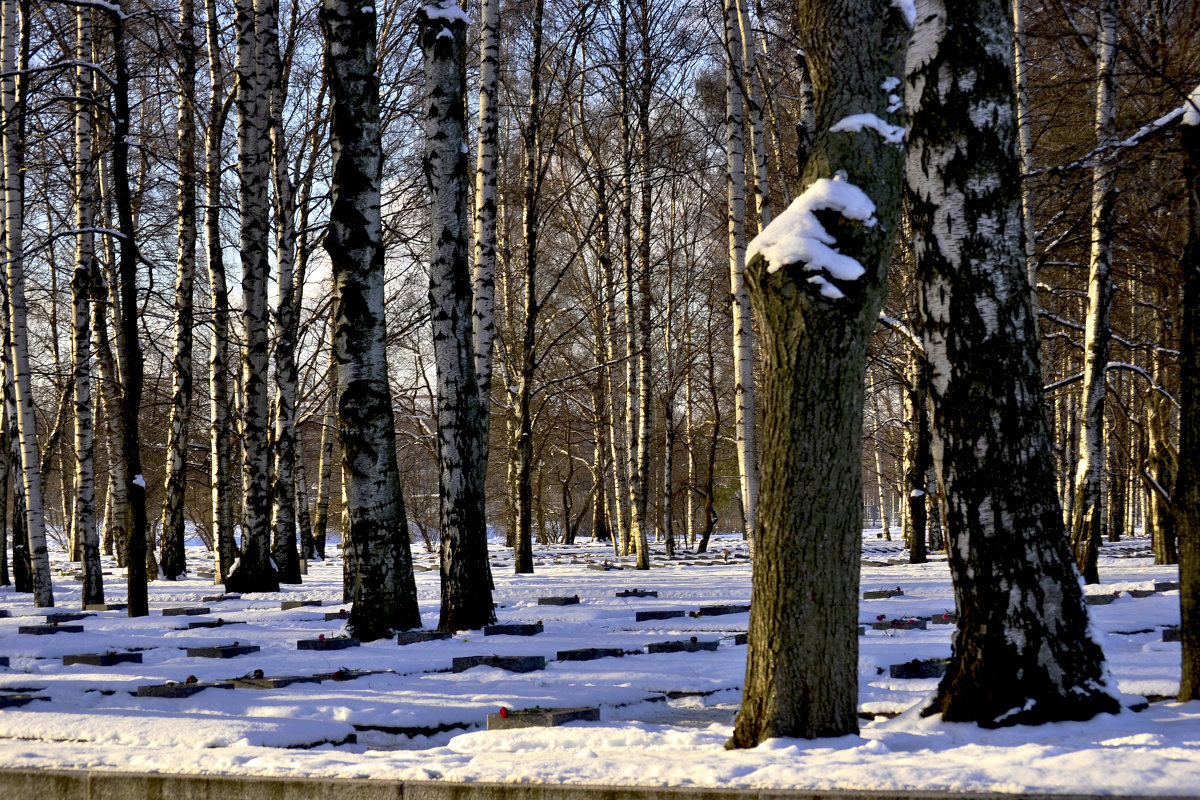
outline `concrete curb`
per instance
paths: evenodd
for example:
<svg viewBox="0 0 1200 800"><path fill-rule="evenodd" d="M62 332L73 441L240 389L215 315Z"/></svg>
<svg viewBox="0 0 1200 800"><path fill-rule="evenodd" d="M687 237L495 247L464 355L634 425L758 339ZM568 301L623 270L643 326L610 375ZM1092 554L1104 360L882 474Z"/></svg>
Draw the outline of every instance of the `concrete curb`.
<svg viewBox="0 0 1200 800"><path fill-rule="evenodd" d="M475 783L222 775L153 774L79 770L28 770L0 770L0 796L21 800L273 800L1151 800L1152 796L1027 793L984 793L913 790L890 791L750 789Z"/></svg>

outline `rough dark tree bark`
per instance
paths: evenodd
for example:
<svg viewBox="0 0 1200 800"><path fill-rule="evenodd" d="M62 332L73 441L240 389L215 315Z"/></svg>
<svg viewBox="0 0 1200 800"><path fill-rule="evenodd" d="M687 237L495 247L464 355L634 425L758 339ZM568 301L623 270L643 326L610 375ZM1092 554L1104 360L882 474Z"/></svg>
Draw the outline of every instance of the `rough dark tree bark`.
<svg viewBox="0 0 1200 800"><path fill-rule="evenodd" d="M1119 707L1105 683L1103 654L1088 632L1087 614L1063 527L1041 401L1040 365L1024 255L1013 80L1011 4L1005 0L921 0L907 63L907 92L912 121L907 152L909 193L918 275L922 285L922 338L929 365L935 462L947 502L948 546L958 617L951 663L926 714L942 713L944 719L993 726L1088 718Z"/></svg>
<svg viewBox="0 0 1200 800"><path fill-rule="evenodd" d="M331 139L333 154L330 221L323 243L330 259L332 275L333 362L336 366L338 427L341 441L346 525L342 533L354 544L355 562L350 630L359 639L374 640L421 624L411 561L409 536L397 463L393 408L388 380L384 299L384 258L380 196L382 157L376 18L373 9L348 0L323 0L319 19L325 35L324 59L331 99Z"/></svg>
<svg viewBox="0 0 1200 800"><path fill-rule="evenodd" d="M764 360L761 483L745 688L730 747L752 747L771 737L825 737L858 731L857 566L862 528L861 447L867 345L885 295L887 266L900 216L902 154L896 143L902 130L888 122L886 79L900 74L907 30L899 9L885 0L808 0L799 6L800 37L813 74L816 105L815 137L803 174L802 193L752 244L748 252L747 282Z"/></svg>
<svg viewBox="0 0 1200 800"><path fill-rule="evenodd" d="M437 372L438 453L439 467L442 602L438 628L447 631L479 628L495 620L486 547L486 528L482 464L486 419L477 381L475 339L472 328L472 276L468 256L470 226L468 200L469 174L465 136L465 60L466 14L448 0L418 10L418 37L424 56L426 87L426 142L424 166L430 197L432 232L429 294Z"/></svg>

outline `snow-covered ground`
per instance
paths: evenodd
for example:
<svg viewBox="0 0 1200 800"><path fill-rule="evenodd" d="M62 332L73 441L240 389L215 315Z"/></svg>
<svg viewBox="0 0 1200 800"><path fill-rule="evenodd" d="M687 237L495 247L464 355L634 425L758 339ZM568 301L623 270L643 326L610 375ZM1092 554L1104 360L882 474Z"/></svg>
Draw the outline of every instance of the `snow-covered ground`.
<svg viewBox="0 0 1200 800"><path fill-rule="evenodd" d="M542 623L545 631L532 637L461 632L451 639L399 646L393 639L335 651L298 650L298 640L344 635L344 621L324 618L341 607L341 562L310 563L305 584L276 593L205 602L221 590L205 578L151 584L151 616L136 620L110 610L59 626L82 626L83 632L21 634L18 627L41 622L29 596L0 591L0 605L13 615L0 620L0 652L11 664L0 670L0 701L15 693L49 698L0 710L0 767L61 767L168 772L735 787L986 790L1194 795L1200 785L1200 705L1161 700L1178 692L1180 645L1161 641L1164 626L1179 624L1178 590L1133 597L1177 577L1177 568L1154 566L1144 538L1105 546L1100 567L1104 584L1086 591L1119 596L1110 604L1089 607L1114 677L1128 704L1149 697L1149 708L1085 722L988 731L918 716L937 679L892 679L888 665L949 655L951 626L930 624L926 630L874 630L870 621L931 616L954 609L945 561L916 566L900 563L900 546L866 531L863 542L862 589L903 589L902 597L861 601L860 707L865 719L860 735L816 741L776 740L750 751L725 751L743 677L746 648L733 638L747 628L747 612L636 622L636 611L676 609L695 613L708 606L750 603L750 570L740 541L718 537L706 556L656 557L652 571L594 569L613 554L600 544L538 547L534 576L514 576L508 552L492 550L499 622ZM260 671L268 678L360 670L366 673L270 689L213 687L186 698L136 697L137 687L194 680L218 683ZM601 721L507 731L484 731L486 716L503 708L599 706ZM453 673L453 658L482 655L544 656L547 668L522 674L484 666ZM427 628L437 624L438 575L432 555L414 552L421 609ZM81 586L60 554L54 569L58 612L78 610ZM142 664L62 666L65 654L140 653ZM189 657L185 648L235 644L259 646L260 651L228 659ZM644 644L696 640L720 642L715 651L645 654ZM559 650L616 647L626 655L587 661L557 661ZM118 603L125 592L119 570L106 562L106 597ZM163 608L207 606L207 614L167 616ZM210 565L203 549L190 548L191 571ZM538 597L577 597L578 605L538 605ZM617 598L627 588L658 591L658 598ZM281 610L287 600L321 601L323 605ZM219 627L187 627L221 620Z"/></svg>

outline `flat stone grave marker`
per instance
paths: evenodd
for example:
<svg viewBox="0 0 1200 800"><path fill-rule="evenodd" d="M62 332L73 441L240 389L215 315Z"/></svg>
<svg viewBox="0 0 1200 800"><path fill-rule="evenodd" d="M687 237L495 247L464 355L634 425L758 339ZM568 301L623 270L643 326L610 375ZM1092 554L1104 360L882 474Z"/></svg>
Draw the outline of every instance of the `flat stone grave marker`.
<svg viewBox="0 0 1200 800"><path fill-rule="evenodd" d="M878 620L870 623L871 628L877 630L927 630L927 621L923 619L892 619L890 620Z"/></svg>
<svg viewBox="0 0 1200 800"><path fill-rule="evenodd" d="M657 591L653 591L638 589L632 590L625 590L614 593L614 596L620 598L656 598L659 596Z"/></svg>
<svg viewBox="0 0 1200 800"><path fill-rule="evenodd" d="M954 624L957 620L956 612L944 612L946 613L934 614L931 619L932 623L936 625L943 624Z"/></svg>
<svg viewBox="0 0 1200 800"><path fill-rule="evenodd" d="M128 607L128 603L101 603L97 604L88 604L84 606L85 610L90 611L125 611Z"/></svg>
<svg viewBox="0 0 1200 800"><path fill-rule="evenodd" d="M48 611L41 615L45 617L47 623L62 623L76 621L93 616L95 616L91 613L83 612L64 612Z"/></svg>
<svg viewBox="0 0 1200 800"><path fill-rule="evenodd" d="M1084 594L1084 602L1089 605L1107 605L1113 603L1119 593L1112 593L1110 594Z"/></svg>
<svg viewBox="0 0 1200 800"><path fill-rule="evenodd" d="M222 617L215 620L197 620L188 622L186 629L190 630L195 629L214 628L223 627L228 625L247 624L245 621L238 621L224 620Z"/></svg>
<svg viewBox="0 0 1200 800"><path fill-rule="evenodd" d="M532 727L553 727L580 720L589 721L600 721L599 709L595 707L577 707L573 708L539 708L516 710L503 708L497 713L487 714L486 730L499 730Z"/></svg>
<svg viewBox="0 0 1200 800"><path fill-rule="evenodd" d="M719 641L699 641L694 637L688 641L671 641L647 644L644 648L647 654L682 652L714 651L718 649Z"/></svg>
<svg viewBox="0 0 1200 800"><path fill-rule="evenodd" d="M319 607L322 605L322 601L318 600L292 600L281 602L280 610L289 610L304 607Z"/></svg>
<svg viewBox="0 0 1200 800"><path fill-rule="evenodd" d="M321 679L316 676L277 676L273 677L259 676L243 676L232 680L233 688L244 689L268 689L283 688L293 684L306 683L320 683Z"/></svg>
<svg viewBox="0 0 1200 800"><path fill-rule="evenodd" d="M161 611L163 616L191 616L202 615L210 613L210 608L198 606L196 607L181 607L165 608Z"/></svg>
<svg viewBox="0 0 1200 800"><path fill-rule="evenodd" d="M0 656L0 667L9 667L9 656Z"/></svg>
<svg viewBox="0 0 1200 800"><path fill-rule="evenodd" d="M0 609L0 618L8 618L11 616L9 611L6 609Z"/></svg>
<svg viewBox="0 0 1200 800"><path fill-rule="evenodd" d="M1181 642L1181 628L1178 626L1170 626L1164 628L1162 634L1162 642Z"/></svg>
<svg viewBox="0 0 1200 800"><path fill-rule="evenodd" d="M397 644L404 645L439 640L452 639L452 635L449 631L428 630L418 629L416 630L403 631L397 634Z"/></svg>
<svg viewBox="0 0 1200 800"><path fill-rule="evenodd" d="M348 619L349 613L346 609L341 609L334 612L326 612L324 616L325 621L340 620Z"/></svg>
<svg viewBox="0 0 1200 800"><path fill-rule="evenodd" d="M733 645L735 646L748 645L748 634L744 633L736 633L733 638ZM860 634L865 633L864 628L860 625L859 630Z"/></svg>
<svg viewBox="0 0 1200 800"><path fill-rule="evenodd" d="M142 652L128 652L120 653L112 652L110 653L82 654L63 655L62 660L63 666L67 666L77 664L95 666L112 666L124 663L143 663Z"/></svg>
<svg viewBox="0 0 1200 800"><path fill-rule="evenodd" d="M525 673L545 669L546 659L542 656L512 656L485 655L481 656L454 657L452 664L452 671L456 673L465 671L478 666L488 666L519 673Z"/></svg>
<svg viewBox="0 0 1200 800"><path fill-rule="evenodd" d="M751 610L749 605L713 605L700 607L698 615L702 617L707 616L715 616L747 613Z"/></svg>
<svg viewBox="0 0 1200 800"><path fill-rule="evenodd" d="M241 599L241 594L231 593L229 594L222 594L202 597L202 602L222 602Z"/></svg>
<svg viewBox="0 0 1200 800"><path fill-rule="evenodd" d="M1159 592L1163 592L1176 591L1180 590L1180 583L1177 581L1166 581L1162 582L1154 582L1154 591Z"/></svg>
<svg viewBox="0 0 1200 800"><path fill-rule="evenodd" d="M641 611L635 612L635 621L639 622L646 621L663 620L686 617L686 613L684 610L672 609L662 610Z"/></svg>
<svg viewBox="0 0 1200 800"><path fill-rule="evenodd" d="M48 635L60 633L81 633L85 630L83 625L71 625L45 624L41 625L18 626L18 633L22 634L37 635Z"/></svg>
<svg viewBox="0 0 1200 800"><path fill-rule="evenodd" d="M353 680L360 677L390 672L390 670L363 670L355 669L342 668L333 672L315 673L313 677L315 677L322 681L327 680L338 682Z"/></svg>
<svg viewBox="0 0 1200 800"><path fill-rule="evenodd" d="M228 682L213 683L187 682L174 682L160 685L142 685L137 688L136 697L187 698L209 688L220 689L234 689L233 684Z"/></svg>
<svg viewBox="0 0 1200 800"><path fill-rule="evenodd" d="M297 643L297 649L302 650L312 650L321 651L340 650L360 646L359 639L351 637L326 637L322 635L315 639L299 640Z"/></svg>
<svg viewBox="0 0 1200 800"><path fill-rule="evenodd" d="M880 590L868 590L863 592L863 599L887 599L904 595L903 591L899 588L894 590L890 589Z"/></svg>
<svg viewBox="0 0 1200 800"><path fill-rule="evenodd" d="M201 647L186 647L187 657L220 658L226 659L261 651L258 645L240 645L236 643L232 645L224 645Z"/></svg>
<svg viewBox="0 0 1200 800"><path fill-rule="evenodd" d="M1156 593L1153 589L1131 589L1126 591L1131 597L1138 598L1143 598L1150 597Z"/></svg>
<svg viewBox="0 0 1200 800"><path fill-rule="evenodd" d="M0 709L21 707L35 701L49 701L50 697L24 694L0 695Z"/></svg>
<svg viewBox="0 0 1200 800"><path fill-rule="evenodd" d="M889 666L890 677L894 679L924 679L941 677L945 674L948 662L942 659L914 660L901 664L894 664Z"/></svg>
<svg viewBox="0 0 1200 800"><path fill-rule="evenodd" d="M502 635L530 636L539 634L543 632L543 625L540 623L520 623L500 624L484 626L483 631L483 636Z"/></svg>
<svg viewBox="0 0 1200 800"><path fill-rule="evenodd" d="M621 648L584 648L582 649L563 650L557 652L556 658L560 661L586 661L609 657L621 657L626 654Z"/></svg>
<svg viewBox="0 0 1200 800"><path fill-rule="evenodd" d="M589 563L587 566L588 569L601 571L620 570L623 568L619 565L606 563Z"/></svg>
<svg viewBox="0 0 1200 800"><path fill-rule="evenodd" d="M578 595L573 596L562 596L538 597L538 605L557 606L562 606L580 604L580 599Z"/></svg>

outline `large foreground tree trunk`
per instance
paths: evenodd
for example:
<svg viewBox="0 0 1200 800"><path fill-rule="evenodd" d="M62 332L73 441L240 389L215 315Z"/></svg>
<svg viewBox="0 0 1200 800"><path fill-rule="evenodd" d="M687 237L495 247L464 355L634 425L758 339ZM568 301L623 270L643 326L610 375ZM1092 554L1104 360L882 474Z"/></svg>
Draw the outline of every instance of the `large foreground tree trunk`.
<svg viewBox="0 0 1200 800"><path fill-rule="evenodd" d="M1008 0L946 3L942 0L919 1L913 48L908 52L908 104L913 117L908 149L908 176L923 319L922 339L929 365L935 463L946 495L950 561L958 615L951 664L927 713L988 726L1087 718L1119 707L1106 688L1103 654L1088 632L1088 618L1063 528L1042 407L1040 364L1024 256L1012 65L1012 16Z"/></svg>
<svg viewBox="0 0 1200 800"><path fill-rule="evenodd" d="M426 77L426 129L425 172L431 197L432 233L429 293L437 369L437 398L442 600L438 629L449 631L479 628L495 620L486 549L483 457L486 420L477 382L475 338L472 329L472 279L468 256L469 222L468 197L469 175L465 142L465 43L467 16L449 0L420 9L417 16Z"/></svg>
<svg viewBox="0 0 1200 800"><path fill-rule="evenodd" d="M858 689L857 601L861 528L861 446L867 345L886 291L886 270L899 217L902 158L895 141L903 130L886 123L888 98L879 88L889 76L899 74L906 30L899 10L884 0L808 0L799 7L800 38L813 70L817 120L815 141L804 169L801 195L752 243L748 253L747 283L765 361L763 451L745 688L730 747L752 747L771 737L826 737L858 731ZM854 125L847 119L865 112L875 115L871 126Z"/></svg>
<svg viewBox="0 0 1200 800"><path fill-rule="evenodd" d="M382 157L376 22L374 12L348 0L323 0L320 16L325 38L325 67L331 95L331 141L334 155L330 223L324 241L332 272L333 357L337 378L337 413L342 452L345 515L344 538L354 547L353 604L348 627L356 637L371 641L421 624L412 567L408 529L397 463L394 420L388 377L384 299L384 258L380 196Z"/></svg>
<svg viewBox="0 0 1200 800"><path fill-rule="evenodd" d="M1184 183L1187 198L1189 234L1181 263L1184 281L1184 307L1180 347L1181 399L1178 474L1175 485L1176 531L1178 538L1181 585L1180 597L1182 654L1181 686L1178 698L1180 702L1200 699L1200 87L1189 97L1193 106L1186 112L1180 135L1185 160Z"/></svg>

